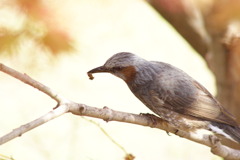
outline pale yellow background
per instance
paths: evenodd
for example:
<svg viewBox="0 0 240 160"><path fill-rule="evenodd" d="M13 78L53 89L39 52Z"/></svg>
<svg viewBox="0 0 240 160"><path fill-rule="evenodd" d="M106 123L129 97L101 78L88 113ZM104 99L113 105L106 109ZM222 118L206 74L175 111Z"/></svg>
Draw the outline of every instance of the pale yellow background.
<svg viewBox="0 0 240 160"><path fill-rule="evenodd" d="M112 109L122 111L134 113L145 113L150 112L130 91L123 81L109 74L96 74L93 82L88 79L86 72L91 69L101 65L116 52L127 51L135 53L146 59L168 62L184 70L214 93L214 80L205 63L171 27L149 6L142 0L54 0L45 2L60 14L59 21L64 24L76 41L74 45L77 49L74 54L62 56L52 61L43 56L31 46L31 43L26 43L19 51L20 55L10 59L1 57L2 62L20 71L28 74L56 91L67 98L76 102L84 103L91 106L100 107L106 106ZM8 142L0 147L0 154L11 156L17 160L91 160L123 160L124 153L105 136L96 126L77 116L66 114L25 134L21 137ZM217 160L218 158L211 153L209 148L173 135L168 136L165 131L129 124L114 122L107 123L102 120L94 119L120 144L130 153L136 156L136 160ZM3 135L11 130L44 114L50 110L56 105L54 101L40 92L0 72L0 134ZM0 12L0 17L11 23L21 21L4 12ZM38 65L32 66L35 62Z"/></svg>

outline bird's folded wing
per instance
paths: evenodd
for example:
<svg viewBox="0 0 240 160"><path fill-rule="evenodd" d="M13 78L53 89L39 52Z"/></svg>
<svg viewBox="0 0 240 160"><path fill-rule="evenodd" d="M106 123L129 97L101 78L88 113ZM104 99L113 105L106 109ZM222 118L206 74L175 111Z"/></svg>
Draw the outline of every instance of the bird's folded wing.
<svg viewBox="0 0 240 160"><path fill-rule="evenodd" d="M238 126L237 122L236 122L234 117L224 108L223 107L203 86L196 81L193 81L193 83L197 89L197 91L195 95L187 94L175 94L171 96L171 94L167 97L164 99L164 103L163 107L165 107L179 113L186 115L193 116L200 119L204 120L208 120L223 123L228 124L232 126Z"/></svg>

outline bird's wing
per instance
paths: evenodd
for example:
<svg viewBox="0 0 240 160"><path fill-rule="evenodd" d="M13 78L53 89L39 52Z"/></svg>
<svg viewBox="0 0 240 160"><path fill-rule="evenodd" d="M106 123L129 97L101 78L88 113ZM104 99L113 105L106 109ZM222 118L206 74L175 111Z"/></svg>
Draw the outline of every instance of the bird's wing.
<svg viewBox="0 0 240 160"><path fill-rule="evenodd" d="M238 126L237 122L236 122L234 117L228 112L226 110L211 94L207 89L184 72L181 70L169 64L164 63L160 62L151 62L156 66L158 66L158 73L154 82L157 82L152 85L153 88L152 91L158 91L153 95L156 95L163 103L161 106L176 112L187 115L192 116L204 120L209 120L222 123L228 124L234 126ZM165 68L162 71L161 68Z"/></svg>
<svg viewBox="0 0 240 160"><path fill-rule="evenodd" d="M235 126L238 126L237 122L235 121L235 117L222 106L212 95L208 90L199 83L196 81L194 81L194 85L200 90L200 92L206 93L203 95L199 94L200 98L201 104L206 104L207 106L209 105L211 106L206 108L211 108L208 110L210 110L208 114L212 115L210 113L216 111L216 107L219 112L220 113L216 116L218 117L213 117L213 121L214 120L225 123ZM204 110L205 107L204 106L199 108L201 108L201 110ZM208 103L208 101L210 101L213 103ZM210 118L212 117L210 116L209 116ZM208 100L205 100L206 99Z"/></svg>
<svg viewBox="0 0 240 160"><path fill-rule="evenodd" d="M174 91L169 91L168 96L164 97L162 97L164 102L163 107L165 107L172 110L183 114L192 116L205 120L209 120L222 123L228 124L234 126L238 126L237 122L236 122L234 117L228 112L227 113L226 109L208 92L209 91L196 81L192 79L192 83L195 88L196 88L195 92L191 92L190 90L184 90L188 84L183 83L176 86L175 87ZM182 92L187 92L190 91L189 93L179 93Z"/></svg>

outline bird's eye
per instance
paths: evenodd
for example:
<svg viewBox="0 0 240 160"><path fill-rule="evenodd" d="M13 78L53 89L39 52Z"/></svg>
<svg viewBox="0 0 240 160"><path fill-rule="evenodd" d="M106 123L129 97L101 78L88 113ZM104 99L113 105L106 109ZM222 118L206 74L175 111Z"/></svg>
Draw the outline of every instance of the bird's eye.
<svg viewBox="0 0 240 160"><path fill-rule="evenodd" d="M113 71L116 71L114 72L119 71L123 69L123 67L113 67Z"/></svg>

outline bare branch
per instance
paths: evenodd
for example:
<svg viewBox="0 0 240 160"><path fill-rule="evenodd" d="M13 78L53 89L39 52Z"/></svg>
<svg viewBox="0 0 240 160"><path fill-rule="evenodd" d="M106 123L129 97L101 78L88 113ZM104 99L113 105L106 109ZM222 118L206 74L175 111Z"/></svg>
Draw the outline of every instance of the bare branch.
<svg viewBox="0 0 240 160"><path fill-rule="evenodd" d="M5 143L25 133L30 130L39 126L49 121L66 113L71 113L75 115L92 117L102 119L106 121L115 121L129 123L161 129L170 132L179 136L190 140L210 147L212 152L213 153L220 156L224 158L240 159L240 151L235 149L230 148L221 144L219 139L215 136L210 134L193 132L188 132L179 130L166 121L156 116L148 114L149 115L140 115L122 112L113 110L106 107L102 108L91 107L84 104L75 103L60 96L55 92L48 87L34 80L30 77L25 74L22 74L0 63L0 71L2 71L39 90L46 94L58 102L58 106L53 110L33 121L19 127L4 136L0 138L0 145Z"/></svg>
<svg viewBox="0 0 240 160"><path fill-rule="evenodd" d="M0 63L0 71L1 71L13 77L14 77L19 80L37 89L49 96L53 99L59 103L59 102L64 100L64 98L59 96L56 92L50 89L50 88L31 78L26 74L25 73L23 74L15 70L4 65L5 64Z"/></svg>
<svg viewBox="0 0 240 160"><path fill-rule="evenodd" d="M169 132L170 132L181 137L210 147L211 148L211 152L215 154L224 158L229 158L230 156L232 160L236 159L236 160L240 158L240 151L228 147L221 144L219 138L210 134L204 134L192 132L187 132L180 130L177 129L166 121L156 116L152 115L151 117L144 115L140 115L122 112L113 110L106 107L102 108L104 109L92 107L82 104L78 104L76 103L75 105L71 105L71 107L69 107L69 112L74 113L72 114L83 116L87 116L102 119L108 122L109 121L115 121L129 123L156 128Z"/></svg>

